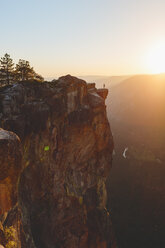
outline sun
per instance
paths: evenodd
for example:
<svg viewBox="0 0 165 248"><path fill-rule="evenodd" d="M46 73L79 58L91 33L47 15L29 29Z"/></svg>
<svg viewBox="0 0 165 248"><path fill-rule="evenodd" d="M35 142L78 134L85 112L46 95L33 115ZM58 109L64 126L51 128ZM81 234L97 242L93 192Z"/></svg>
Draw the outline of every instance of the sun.
<svg viewBox="0 0 165 248"><path fill-rule="evenodd" d="M161 73L165 73L165 42L160 42L156 44L151 48L149 50L149 52L148 52L146 61L149 72L154 74Z"/></svg>

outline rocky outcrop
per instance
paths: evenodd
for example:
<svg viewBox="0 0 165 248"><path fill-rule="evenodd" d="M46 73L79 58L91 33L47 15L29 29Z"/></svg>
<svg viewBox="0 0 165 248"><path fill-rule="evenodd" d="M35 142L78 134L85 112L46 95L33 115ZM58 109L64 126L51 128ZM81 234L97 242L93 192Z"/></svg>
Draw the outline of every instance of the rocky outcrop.
<svg viewBox="0 0 165 248"><path fill-rule="evenodd" d="M56 247L63 248L107 248L116 247L112 230L111 219L106 207L106 180L112 164L112 159L113 141L109 125L106 114L105 100L105 94L99 94L94 84L88 85L84 81L68 75L52 83L24 82L5 89L0 91L1 108L0 120L1 126L6 129L14 131L21 139L23 150L23 168L19 183L19 206L21 207L22 215L23 228L25 235L25 241L22 247L33 248L52 248Z"/></svg>
<svg viewBox="0 0 165 248"><path fill-rule="evenodd" d="M107 97L108 93L108 89L102 88L104 89L97 89L97 94L101 96L103 99L104 97L104 101Z"/></svg>

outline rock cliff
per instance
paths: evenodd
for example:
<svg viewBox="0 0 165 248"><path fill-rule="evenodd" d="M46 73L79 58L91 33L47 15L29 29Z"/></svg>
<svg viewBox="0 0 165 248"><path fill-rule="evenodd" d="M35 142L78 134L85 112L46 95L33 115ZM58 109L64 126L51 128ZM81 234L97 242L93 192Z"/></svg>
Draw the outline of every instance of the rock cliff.
<svg viewBox="0 0 165 248"><path fill-rule="evenodd" d="M5 129L15 132L20 138L22 143L22 164L20 178L18 172L20 167L19 163L15 165L9 163L5 158L9 151L4 151L4 160L0 161L0 170L4 171L8 176L10 171L16 170L15 176L12 180L19 180L18 193L18 205L22 215L22 221L23 227L21 237L21 244L17 247L34 248L112 248L116 247L111 223L111 219L106 207L107 194L106 189L106 182L112 163L113 140L106 114L105 99L108 93L106 89L97 90L94 84L88 84L84 81L68 75L50 83L24 82L2 89L0 93L0 126ZM10 203L14 201L11 195L2 205L7 212L13 205ZM2 202L5 192L0 195L0 203ZM14 192L15 192L14 181L12 182ZM0 183L6 180L2 177ZM14 147L19 149L19 144ZM6 191L5 185L2 191Z"/></svg>
<svg viewBox="0 0 165 248"><path fill-rule="evenodd" d="M5 247L20 247L21 243L19 234L22 226L21 225L20 212L17 205L18 199L18 182L19 178L22 168L22 162L21 164L22 157L20 141L18 137L14 133L6 131L0 128L0 244L5 245Z"/></svg>

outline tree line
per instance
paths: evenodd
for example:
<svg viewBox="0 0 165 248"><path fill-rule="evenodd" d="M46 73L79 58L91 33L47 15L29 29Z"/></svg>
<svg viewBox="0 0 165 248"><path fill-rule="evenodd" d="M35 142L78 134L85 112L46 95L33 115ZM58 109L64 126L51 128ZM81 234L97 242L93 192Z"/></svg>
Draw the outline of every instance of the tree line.
<svg viewBox="0 0 165 248"><path fill-rule="evenodd" d="M6 53L0 60L0 86L9 85L14 83L15 82L25 81L32 80L36 80L40 82L44 82L44 78L40 75L35 72L33 68L32 66L31 68L29 61L28 61L21 59L20 58L18 62L15 66L12 59L9 54Z"/></svg>

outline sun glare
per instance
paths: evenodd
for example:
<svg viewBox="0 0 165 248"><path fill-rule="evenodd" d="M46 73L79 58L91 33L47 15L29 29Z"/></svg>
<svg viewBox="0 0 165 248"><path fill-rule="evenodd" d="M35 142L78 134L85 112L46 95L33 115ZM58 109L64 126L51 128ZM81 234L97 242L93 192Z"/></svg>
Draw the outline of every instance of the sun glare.
<svg viewBox="0 0 165 248"><path fill-rule="evenodd" d="M165 43L159 43L157 44L151 48L149 52L148 51L147 60L147 65L149 72L154 74L159 73L164 73L165 71Z"/></svg>

